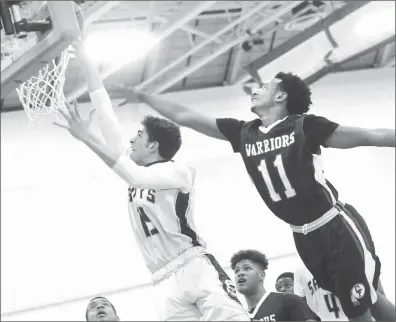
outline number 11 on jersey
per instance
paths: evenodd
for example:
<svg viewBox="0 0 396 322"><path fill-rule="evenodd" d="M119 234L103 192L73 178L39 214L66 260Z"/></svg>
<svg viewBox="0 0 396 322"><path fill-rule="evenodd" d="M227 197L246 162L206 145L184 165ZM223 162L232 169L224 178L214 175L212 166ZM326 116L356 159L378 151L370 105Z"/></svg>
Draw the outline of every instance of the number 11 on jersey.
<svg viewBox="0 0 396 322"><path fill-rule="evenodd" d="M295 197L296 193L291 184L286 174L281 153L276 156L274 163L269 166L274 166L277 170L277 172L285 188L285 194L287 198ZM275 202L281 201L281 196L275 191L273 183L270 176L270 172L268 170L267 162L264 158L260 163L260 165L258 168L262 175L265 183L268 189L271 199Z"/></svg>

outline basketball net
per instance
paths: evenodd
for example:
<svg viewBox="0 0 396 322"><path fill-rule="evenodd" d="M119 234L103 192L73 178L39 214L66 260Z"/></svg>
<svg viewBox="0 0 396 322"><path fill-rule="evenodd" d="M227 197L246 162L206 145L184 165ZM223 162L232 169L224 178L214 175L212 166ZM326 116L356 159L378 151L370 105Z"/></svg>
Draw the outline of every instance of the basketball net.
<svg viewBox="0 0 396 322"><path fill-rule="evenodd" d="M22 104L27 116L31 122L31 125L38 125L43 123L45 116L53 115L58 119L60 115L59 110L66 110L65 102L65 98L63 90L66 78L65 78L67 67L71 58L74 58L75 49L83 37L84 26L82 12L81 8L75 4L76 12L82 34L79 39L62 51L61 55L52 60L39 70L38 74L32 76L24 82L19 85L16 89L19 98Z"/></svg>
<svg viewBox="0 0 396 322"><path fill-rule="evenodd" d="M59 109L65 110L65 99L63 91L65 80L65 75L67 67L73 47L70 46L64 50L59 58L54 59L44 67L40 69L37 75L31 77L20 85L16 90L25 111L30 121L43 121L43 117L52 114L58 114Z"/></svg>

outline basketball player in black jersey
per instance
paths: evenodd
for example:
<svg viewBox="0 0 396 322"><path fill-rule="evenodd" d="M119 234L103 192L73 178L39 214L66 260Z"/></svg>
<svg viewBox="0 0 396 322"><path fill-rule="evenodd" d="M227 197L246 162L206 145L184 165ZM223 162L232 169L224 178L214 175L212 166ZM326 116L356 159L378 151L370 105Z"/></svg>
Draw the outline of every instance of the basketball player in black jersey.
<svg viewBox="0 0 396 322"><path fill-rule="evenodd" d="M274 214L291 226L298 253L321 287L335 294L339 299L348 318L367 321L371 319L370 307L377 301L376 291L380 269L380 262L373 248L369 247L365 231L356 218L357 211L352 206L339 201L336 189L326 180L321 164L321 146L344 149L362 146L395 147L395 129L367 129L343 126L322 117L306 114L311 104L311 92L308 86L296 75L281 72L273 79L252 92L251 109L259 118L248 122L231 118L211 118L179 104L173 103L161 98L120 86L115 90L125 97L127 101L136 100L148 104L159 113L182 126L188 127L213 138L229 141L235 153L240 153L245 164L246 169L263 201Z"/></svg>
<svg viewBox="0 0 396 322"><path fill-rule="evenodd" d="M117 315L115 308L111 302L107 298L103 297L94 297L89 303L86 310L86 321L119 321L119 317Z"/></svg>
<svg viewBox="0 0 396 322"><path fill-rule="evenodd" d="M268 267L268 261L265 255L256 250L242 250L232 256L231 261L231 267L234 271L235 275L235 282L238 292L244 296L248 307L248 312L252 321L320 321L320 319L308 306L301 298L291 293L267 292L264 287L265 272Z"/></svg>

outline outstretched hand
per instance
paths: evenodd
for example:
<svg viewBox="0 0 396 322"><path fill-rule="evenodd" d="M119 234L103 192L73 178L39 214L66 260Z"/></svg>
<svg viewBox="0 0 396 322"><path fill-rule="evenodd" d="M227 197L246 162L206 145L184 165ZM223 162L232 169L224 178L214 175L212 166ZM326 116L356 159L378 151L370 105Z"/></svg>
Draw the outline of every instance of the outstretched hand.
<svg viewBox="0 0 396 322"><path fill-rule="evenodd" d="M53 124L59 127L67 129L72 136L80 140L83 140L89 137L91 133L90 127L93 117L94 109L90 109L88 120L84 121L81 117L79 113L77 103L70 104L66 102L67 112L59 110L60 114L64 117L67 123L61 123L57 121L54 121Z"/></svg>
<svg viewBox="0 0 396 322"><path fill-rule="evenodd" d="M119 94L116 96L120 96L125 100L117 105L120 107L123 106L129 103L140 103L142 102L141 97L142 92L138 90L131 87L127 87L124 85L113 84L106 87L108 88L108 89L111 93L114 98L115 94Z"/></svg>

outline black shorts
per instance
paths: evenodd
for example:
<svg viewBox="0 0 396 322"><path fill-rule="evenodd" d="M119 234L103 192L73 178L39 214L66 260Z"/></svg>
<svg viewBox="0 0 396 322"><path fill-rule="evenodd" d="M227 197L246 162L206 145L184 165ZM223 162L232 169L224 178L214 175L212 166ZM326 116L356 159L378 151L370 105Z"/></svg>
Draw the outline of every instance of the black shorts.
<svg viewBox="0 0 396 322"><path fill-rule="evenodd" d="M377 299L376 292L378 285L381 264L379 259L375 254L375 248L367 225L362 217L353 206L347 204L340 207L340 214L323 226L316 230L307 234L294 233L294 238L297 250L303 262L316 279L320 287L333 293L339 298L342 307L347 317L352 318L359 316L366 312Z"/></svg>

